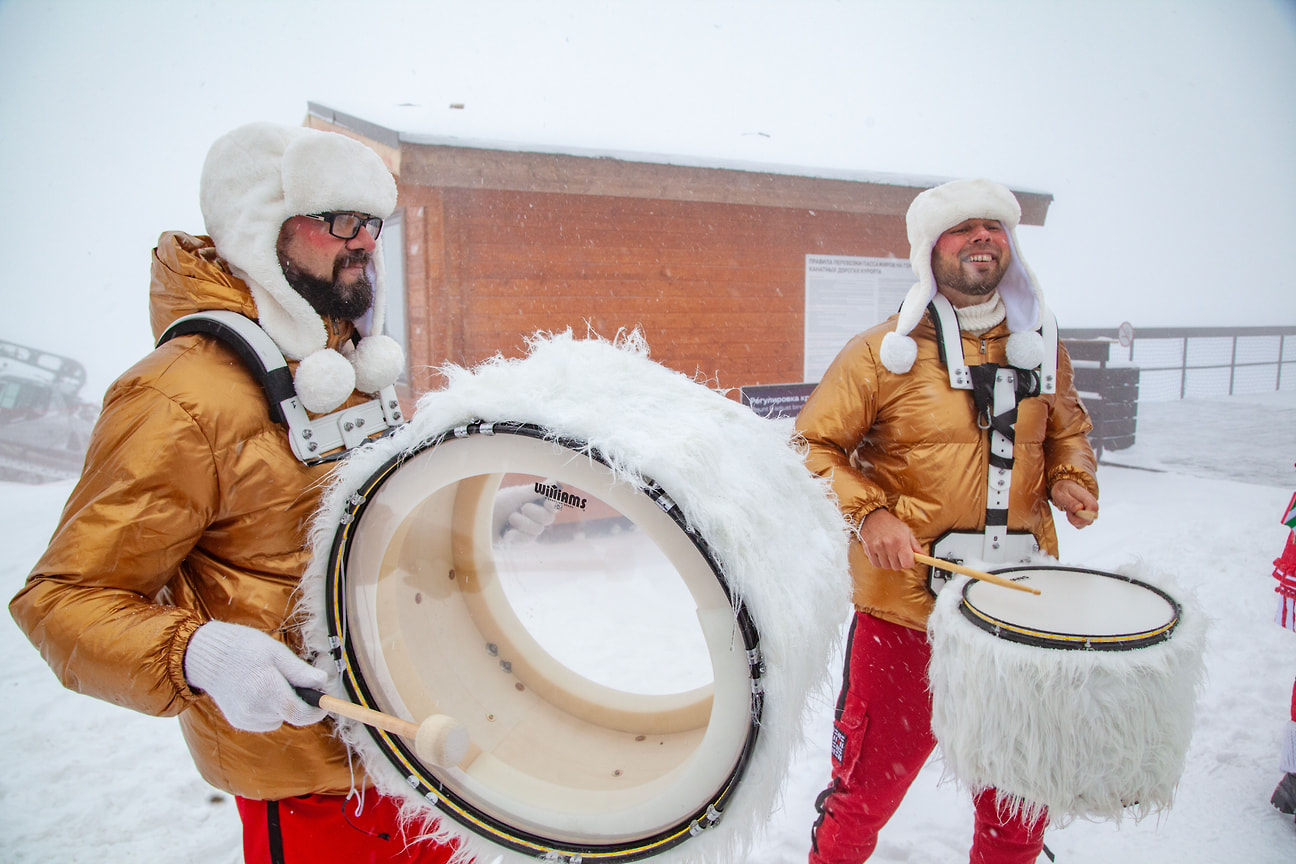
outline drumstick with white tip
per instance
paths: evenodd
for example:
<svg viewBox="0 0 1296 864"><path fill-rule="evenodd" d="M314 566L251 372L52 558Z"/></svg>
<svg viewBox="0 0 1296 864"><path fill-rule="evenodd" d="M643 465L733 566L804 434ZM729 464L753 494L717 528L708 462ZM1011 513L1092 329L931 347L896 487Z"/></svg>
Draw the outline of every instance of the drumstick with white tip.
<svg viewBox="0 0 1296 864"><path fill-rule="evenodd" d="M467 753L471 739L466 728L452 717L440 714L432 715L418 724L328 695L317 690L297 687L296 692L307 703L333 713L400 736L414 742L416 755L423 761L439 767L450 767L459 763Z"/></svg>
<svg viewBox="0 0 1296 864"><path fill-rule="evenodd" d="M1040 595L1039 590L997 575L973 569L952 562L918 553L914 553L915 560L921 563L969 576L974 579L1033 594Z"/></svg>

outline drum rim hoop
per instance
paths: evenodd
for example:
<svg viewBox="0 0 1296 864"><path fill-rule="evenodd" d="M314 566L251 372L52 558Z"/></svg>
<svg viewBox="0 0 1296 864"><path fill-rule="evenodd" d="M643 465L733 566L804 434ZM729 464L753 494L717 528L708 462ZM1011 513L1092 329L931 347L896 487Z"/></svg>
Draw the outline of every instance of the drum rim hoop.
<svg viewBox="0 0 1296 864"><path fill-rule="evenodd" d="M704 538L689 525L673 499L652 479L641 477L645 485L639 490L655 502L698 549L728 600L746 649L751 687L751 705L747 735L731 773L705 803L675 825L648 837L608 844L567 843L523 831L480 810L451 790L416 758L412 748L397 736L371 726L363 728L393 767L404 767L407 783L432 805L468 829L509 850L531 856L553 852L611 861L635 861L654 856L691 838L717 822L744 775L754 753L764 706L764 694L760 682L764 669L759 646L759 633L743 600L736 601ZM357 674L358 664L349 630L341 625L345 614L346 563L353 531L372 497L403 463L449 440L476 435L514 434L551 442L583 454L611 468L603 453L576 438L551 433L540 425L525 422L476 420L432 435L391 457L368 476L347 501L332 540L325 580L326 618L331 657L351 699L362 706L381 711L364 679Z"/></svg>
<svg viewBox="0 0 1296 864"><path fill-rule="evenodd" d="M1126 575L1088 568L1057 565L1025 565L1001 568L990 571L996 575L1006 575L1021 571L1060 571L1088 573L1114 579L1142 587L1158 595L1170 605L1173 613L1168 622L1150 630L1135 633L1104 636L1089 636L1030 628L1001 621L975 608L968 599L968 592L976 582L971 579L963 586L958 606L960 614L977 628L997 638L1024 645L1060 650L1105 651L1128 651L1149 647L1168 640L1181 620L1182 606L1170 595L1159 587Z"/></svg>

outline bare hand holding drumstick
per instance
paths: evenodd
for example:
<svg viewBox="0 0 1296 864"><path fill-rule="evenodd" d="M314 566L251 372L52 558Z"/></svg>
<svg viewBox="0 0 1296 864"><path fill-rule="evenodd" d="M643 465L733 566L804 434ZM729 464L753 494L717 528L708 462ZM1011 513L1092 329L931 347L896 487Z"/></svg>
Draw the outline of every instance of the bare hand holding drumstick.
<svg viewBox="0 0 1296 864"><path fill-rule="evenodd" d="M907 525L884 508L880 508L869 513L860 525L859 535L866 554L873 565L882 569L900 570L907 569L917 563L924 563L934 567L940 567L970 576L976 579L1039 595L1038 590L1017 584L1001 577L928 556Z"/></svg>
<svg viewBox="0 0 1296 864"><path fill-rule="evenodd" d="M924 550L908 525L885 508L879 508L872 511L861 521L858 532L865 552L871 564L879 569L898 570L908 570L915 565L914 553L920 553Z"/></svg>
<svg viewBox="0 0 1296 864"><path fill-rule="evenodd" d="M1098 517L1098 503L1096 498L1081 484L1073 480L1061 479L1054 484L1051 495L1052 504L1058 509L1065 513L1070 524L1078 529L1083 529L1092 523Z"/></svg>

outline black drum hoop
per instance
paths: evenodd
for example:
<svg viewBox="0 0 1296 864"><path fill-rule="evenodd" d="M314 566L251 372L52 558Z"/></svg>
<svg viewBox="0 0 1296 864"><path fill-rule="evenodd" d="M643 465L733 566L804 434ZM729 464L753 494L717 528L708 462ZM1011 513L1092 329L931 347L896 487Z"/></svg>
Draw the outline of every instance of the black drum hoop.
<svg viewBox="0 0 1296 864"><path fill-rule="evenodd" d="M371 727L363 727L392 766L406 772L406 782L425 800L464 827L509 850L548 861L554 853L564 857L555 860L625 862L647 859L682 843L718 822L748 767L759 734L764 698L761 680L765 671L759 648L759 633L743 601L735 598L705 540L691 527L675 501L654 481L644 477L640 490L660 507L693 544L713 574L733 609L746 652L751 686L750 714L747 734L734 767L723 784L704 805L669 828L646 838L610 844L563 843L521 830L482 811L454 792L416 757L412 748L396 735ZM366 708L382 711L359 670L359 659L345 622L346 562L356 529L370 500L406 461L449 440L474 435L518 435L554 443L589 457L610 468L609 462L598 450L574 438L552 434L538 425L528 423L476 421L445 431L393 456L365 480L347 501L332 540L325 584L326 616L332 656L350 698Z"/></svg>
<svg viewBox="0 0 1296 864"><path fill-rule="evenodd" d="M1024 645L1060 650L1107 651L1125 651L1145 648L1168 640L1178 625L1182 612L1180 604L1162 589L1141 580L1119 574L1085 568L1047 565L1009 567L993 570L994 574L1012 578L1011 573L1022 571L1053 571L1082 572L1114 579L1139 586L1158 595L1170 605L1172 614L1168 622L1151 630L1134 633L1099 636L1052 631L1041 628L1031 628L1001 620L975 608L967 594L976 581L970 580L963 587L959 608L964 618L978 628L998 638Z"/></svg>

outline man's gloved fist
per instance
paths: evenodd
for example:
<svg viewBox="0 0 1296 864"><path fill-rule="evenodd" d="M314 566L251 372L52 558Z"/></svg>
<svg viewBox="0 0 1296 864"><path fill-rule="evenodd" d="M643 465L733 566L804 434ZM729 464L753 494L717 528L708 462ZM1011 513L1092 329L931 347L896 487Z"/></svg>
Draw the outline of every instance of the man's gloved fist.
<svg viewBox="0 0 1296 864"><path fill-rule="evenodd" d="M536 539L555 520L557 505L534 491L534 485L527 484L501 488L494 499L493 524L493 537L502 539L506 542L513 542Z"/></svg>
<svg viewBox="0 0 1296 864"><path fill-rule="evenodd" d="M189 685L210 695L232 727L251 732L275 731L284 721L295 726L311 725L323 719L328 712L309 705L297 696L293 688L300 687L322 690L327 682L327 674L299 658L286 646L268 635L250 627L218 621L211 621L199 627L191 638L184 657L184 673Z"/></svg>

